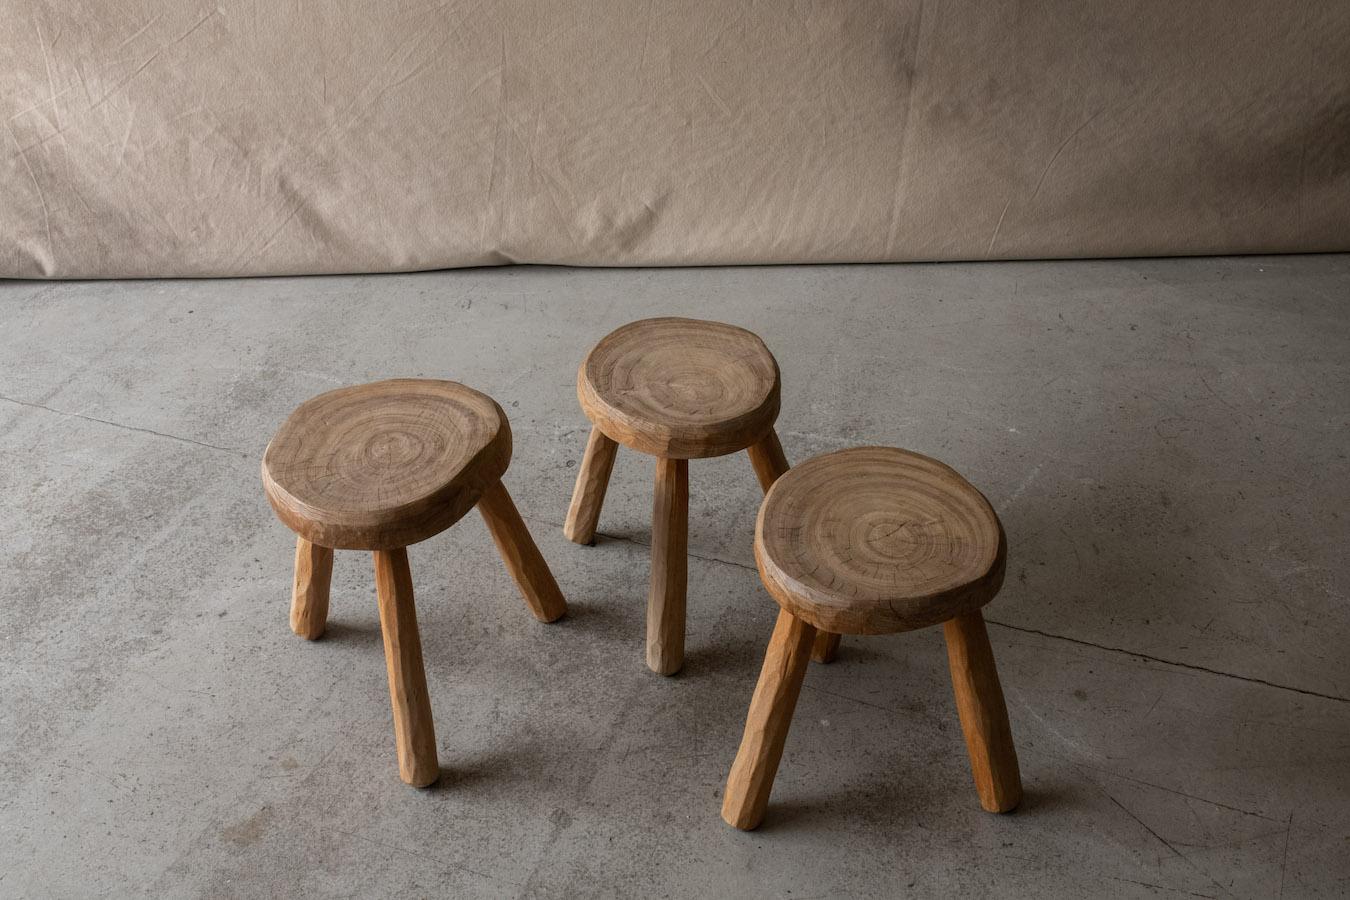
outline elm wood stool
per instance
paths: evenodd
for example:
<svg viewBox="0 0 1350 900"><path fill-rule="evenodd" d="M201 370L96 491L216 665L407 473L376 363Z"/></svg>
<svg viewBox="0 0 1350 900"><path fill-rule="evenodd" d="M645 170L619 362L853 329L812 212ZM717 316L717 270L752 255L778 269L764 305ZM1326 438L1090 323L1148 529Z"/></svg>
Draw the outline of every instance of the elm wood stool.
<svg viewBox="0 0 1350 900"><path fill-rule="evenodd" d="M267 497L281 520L298 534L290 623L296 634L311 640L321 637L326 624L334 549L373 550L376 585L393 711L399 768L402 780L419 788L433 783L439 774L433 723L424 670L406 547L445 531L477 504L509 571L537 620L551 623L567 611L563 597L501 480L512 454L511 428L501 408L490 397L457 383L437 380L397 379L335 390L306 401L285 421L264 452L262 477Z"/></svg>
<svg viewBox="0 0 1350 900"><path fill-rule="evenodd" d="M948 466L919 454L893 448L867 447L839 451L812 458L781 476L768 492L758 515L755 539L756 560L763 583L781 608L747 717L743 739L726 785L722 816L727 823L744 830L755 829L762 821L817 629L844 634L899 633L943 622L955 695L981 805L989 812L1009 812L1021 799L1020 775L1002 692L980 609L1001 589L1006 561L1006 539L996 514L980 492Z"/></svg>
<svg viewBox="0 0 1350 900"><path fill-rule="evenodd" d="M789 467L773 426L780 408L780 380L777 362L759 337L744 329L716 322L679 318L653 318L626 324L602 339L581 363L577 380L580 405L593 424L564 526L564 534L579 545L592 543L619 443L657 458L653 510L651 579L648 599L646 659L651 671L671 676L683 667L687 570L688 459L723 456L746 449L764 491Z"/></svg>

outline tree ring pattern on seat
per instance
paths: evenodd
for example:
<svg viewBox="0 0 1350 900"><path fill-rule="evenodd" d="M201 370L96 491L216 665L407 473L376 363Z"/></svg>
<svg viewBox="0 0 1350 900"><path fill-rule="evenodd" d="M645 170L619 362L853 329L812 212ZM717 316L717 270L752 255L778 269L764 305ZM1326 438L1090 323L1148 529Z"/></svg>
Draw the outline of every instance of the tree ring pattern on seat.
<svg viewBox="0 0 1350 900"><path fill-rule="evenodd" d="M578 395L585 414L611 439L642 452L665 458L701 458L725 455L741 450L760 440L772 426L780 408L778 364L759 337L744 329L716 322L679 318L655 318L628 323L602 339L585 359L578 373Z"/></svg>
<svg viewBox="0 0 1350 900"><path fill-rule="evenodd" d="M780 604L814 626L834 633L873 634L910 630L941 622L984 605L995 595L1002 582L1006 553L1005 540L999 520L983 495L949 466L925 456L896 448L866 447L838 451L808 460L780 477L766 497L757 520L755 550L762 578Z"/></svg>
<svg viewBox="0 0 1350 900"><path fill-rule="evenodd" d="M424 379L396 379L330 391L306 401L284 422L264 454L262 473L267 496L280 518L302 537L322 546L344 549L391 549L414 544L446 529L471 509L485 489L500 481L511 457L511 432L503 411L490 397L456 382Z"/></svg>

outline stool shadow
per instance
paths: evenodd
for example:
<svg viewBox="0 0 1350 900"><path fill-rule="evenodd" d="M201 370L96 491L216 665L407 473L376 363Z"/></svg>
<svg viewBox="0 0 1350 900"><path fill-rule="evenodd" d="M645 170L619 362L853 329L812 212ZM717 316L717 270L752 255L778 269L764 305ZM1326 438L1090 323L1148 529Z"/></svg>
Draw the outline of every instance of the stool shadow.
<svg viewBox="0 0 1350 900"><path fill-rule="evenodd" d="M1051 787L1038 786L1033 788L1024 787L1023 797L1017 808L1006 815L1024 815L1046 811L1058 811L1070 808L1077 805L1071 801L1069 792Z"/></svg>
<svg viewBox="0 0 1350 900"><path fill-rule="evenodd" d="M762 661L763 648L753 649L745 643L720 642L696 647L686 647L684 665L680 672L674 677L681 678L696 677L702 675L724 675L728 672L744 670L749 674L751 669L756 673L748 677L757 678L758 668Z"/></svg>
<svg viewBox="0 0 1350 900"><path fill-rule="evenodd" d="M448 760L442 758L438 760L441 771L438 780L426 790L432 793L472 791L477 788L493 792L504 789L512 790L519 789L522 782L532 782L534 773L542 770L549 759L550 749L542 746L526 745L507 739L502 748L480 753L470 757L458 757Z"/></svg>
<svg viewBox="0 0 1350 900"><path fill-rule="evenodd" d="M382 638L379 622L347 622L340 620L330 620L326 625L322 637L315 643L322 644L355 645L363 645L372 640L378 641Z"/></svg>
<svg viewBox="0 0 1350 900"><path fill-rule="evenodd" d="M633 611L624 609L611 602L598 602L591 600L576 600L568 599L568 612L560 619L543 627L573 633L574 640L584 635L589 639L602 642L606 645L617 645L634 640L634 629L642 629L641 619ZM640 641L640 632L636 640Z"/></svg>
<svg viewBox="0 0 1350 900"><path fill-rule="evenodd" d="M597 624L602 625L622 622L626 628L634 616L622 611L613 603L599 603L593 600L576 600L568 598L568 606L566 614L554 622L549 624L553 626L575 626L590 627Z"/></svg>
<svg viewBox="0 0 1350 900"><path fill-rule="evenodd" d="M857 796L834 796L820 795L818 799L804 798L770 802L763 823L754 833L769 835L804 834L810 832L829 831L844 823L856 824L860 818L866 821L888 823L897 832L936 815L951 815L969 811L982 815L1015 818L1047 812L1059 812L1077 805L1071 799L1071 792L1053 787L1024 788L1023 799L1014 810L999 814L981 811L975 798L973 786L968 796L955 796L946 791L911 794L900 800L891 796L876 796L860 802Z"/></svg>
<svg viewBox="0 0 1350 900"><path fill-rule="evenodd" d="M605 532L596 531L590 546L594 548L608 545L627 544L650 550L651 542L651 533L649 529L624 529Z"/></svg>

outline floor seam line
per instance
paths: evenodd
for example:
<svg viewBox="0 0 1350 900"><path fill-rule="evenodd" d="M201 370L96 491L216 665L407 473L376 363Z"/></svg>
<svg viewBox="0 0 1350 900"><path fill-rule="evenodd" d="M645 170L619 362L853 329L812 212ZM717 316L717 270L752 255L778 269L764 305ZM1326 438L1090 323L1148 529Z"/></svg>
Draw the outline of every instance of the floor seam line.
<svg viewBox="0 0 1350 900"><path fill-rule="evenodd" d="M74 412L61 410L41 404L0 395L0 400L23 407L37 409L63 416L72 417L129 431L147 434L234 455L247 460L251 455L233 448L225 447L137 426L130 425Z"/></svg>
<svg viewBox="0 0 1350 900"><path fill-rule="evenodd" d="M1254 676L1247 676L1150 655L1132 650L1100 644L1089 641L1006 623L986 618L986 623L992 625L1016 631L1069 642L1105 651L1123 654L1149 661L1260 685L1344 703L1350 703L1350 698L1273 682Z"/></svg>
<svg viewBox="0 0 1350 900"><path fill-rule="evenodd" d="M987 624L1051 639L1060 640L1104 651L1132 656L1149 661L1273 688L1344 703L1350 703L1350 698L1273 682L1254 676L1247 676L1150 655L1142 652L1100 644L1089 641L998 621L986 617ZM687 556L707 562L722 564L757 573L755 567L732 561L713 557L700 556L691 552ZM595 535L638 546L649 548L650 544L619 535L597 531ZM562 524L530 516L523 517L554 528L561 528Z"/></svg>

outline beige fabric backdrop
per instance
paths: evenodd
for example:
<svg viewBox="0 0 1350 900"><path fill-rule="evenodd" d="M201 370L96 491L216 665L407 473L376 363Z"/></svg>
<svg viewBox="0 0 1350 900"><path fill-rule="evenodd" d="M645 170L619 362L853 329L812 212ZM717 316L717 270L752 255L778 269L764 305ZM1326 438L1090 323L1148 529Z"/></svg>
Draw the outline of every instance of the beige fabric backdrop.
<svg viewBox="0 0 1350 900"><path fill-rule="evenodd" d="M257 0L0 0L0 275L25 277L253 274L401 270L515 261L607 265L1008 258L1350 249L1350 1L1279 3L1270 0L941 2L689 0L685 2L361 2Z"/></svg>

